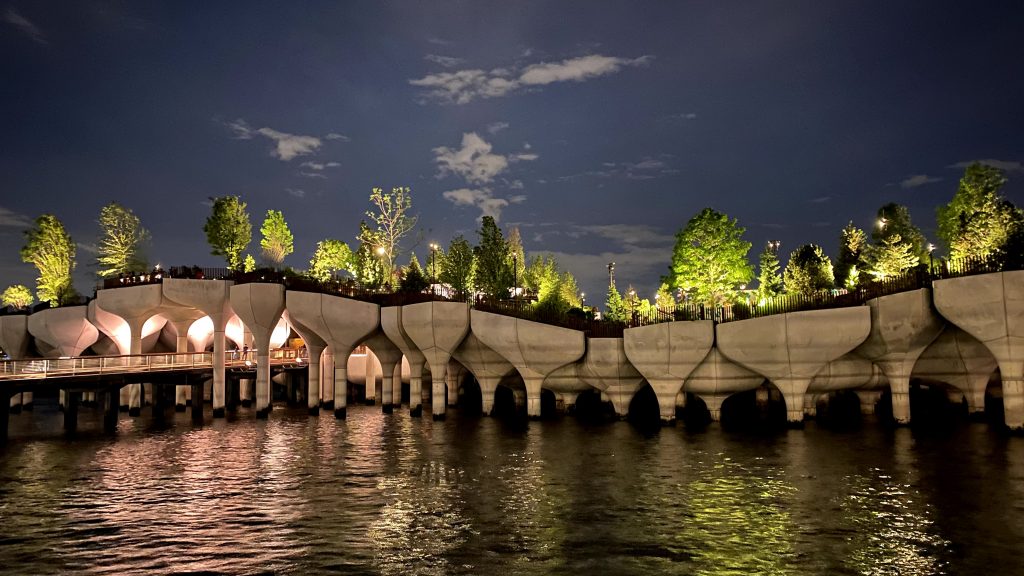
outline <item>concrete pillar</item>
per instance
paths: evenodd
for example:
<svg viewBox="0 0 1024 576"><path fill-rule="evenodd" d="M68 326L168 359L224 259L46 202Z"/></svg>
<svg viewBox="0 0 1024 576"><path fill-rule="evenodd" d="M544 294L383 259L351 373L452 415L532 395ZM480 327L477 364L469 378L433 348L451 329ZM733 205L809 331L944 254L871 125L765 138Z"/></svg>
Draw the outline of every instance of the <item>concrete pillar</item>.
<svg viewBox="0 0 1024 576"><path fill-rule="evenodd" d="M117 428L119 407L118 396L119 389L108 389L102 396L103 422L104 432L111 434L115 433Z"/></svg>
<svg viewBox="0 0 1024 576"><path fill-rule="evenodd" d="M419 418L422 414L422 398L423 394L422 385L422 364L416 366L410 364L410 400L409 404L410 416Z"/></svg>
<svg viewBox="0 0 1024 576"><path fill-rule="evenodd" d="M578 393L564 392L560 394L562 405L562 410L566 413L570 414L575 412L575 407Z"/></svg>
<svg viewBox="0 0 1024 576"><path fill-rule="evenodd" d="M27 391L22 393L22 405L24 411L33 411L34 405L33 392Z"/></svg>
<svg viewBox="0 0 1024 576"><path fill-rule="evenodd" d="M66 432L73 433L77 430L78 420L78 415L81 396L81 392L71 391L67 391L65 408L64 413L64 428Z"/></svg>
<svg viewBox="0 0 1024 576"><path fill-rule="evenodd" d="M804 398L804 416L808 418L815 418L817 414L817 406L818 394L807 393Z"/></svg>
<svg viewBox="0 0 1024 576"><path fill-rule="evenodd" d="M865 415L871 415L875 414L877 404L881 396L881 392L874 390L857 390L856 393L860 401L861 413Z"/></svg>
<svg viewBox="0 0 1024 576"><path fill-rule="evenodd" d="M16 414L20 413L22 409L22 393L17 393L12 395L11 395L9 403L9 413Z"/></svg>
<svg viewBox="0 0 1024 576"><path fill-rule="evenodd" d="M225 366L226 354L226 337L223 319L220 323L215 319L215 329L213 337L213 364L212 405L214 418L224 417L226 405L226 370ZM202 396L198 399L201 404ZM193 404L197 403L194 397Z"/></svg>
<svg viewBox="0 0 1024 576"><path fill-rule="evenodd" d="M334 414L336 419L346 419L347 413L347 361L336 362L334 373Z"/></svg>
<svg viewBox="0 0 1024 576"><path fill-rule="evenodd" d="M1004 410L1004 417L1007 425L1010 429L1018 432L1024 430L1024 377L1003 377L1002 382L1002 391Z"/></svg>
<svg viewBox="0 0 1024 576"><path fill-rule="evenodd" d="M308 413L311 415L319 414L321 402L321 395L322 379L321 372L322 356L325 346L321 345L311 345L309 341L304 339L309 356L309 361L307 371L307 391L306 396Z"/></svg>
<svg viewBox="0 0 1024 576"><path fill-rule="evenodd" d="M9 436L9 428L10 412L7 410L0 410L0 442L5 442ZM3 399L6 393L4 392L0 394L0 403L4 402Z"/></svg>
<svg viewBox="0 0 1024 576"><path fill-rule="evenodd" d="M253 335L253 344L256 350L256 369L255 396L257 416L266 419L272 407L269 355L271 337L281 318L285 308L285 291L283 285L263 283L250 283L231 286L230 291L231 307Z"/></svg>
<svg viewBox="0 0 1024 576"><path fill-rule="evenodd" d="M542 414L542 404L541 400L543 377L532 377L523 379L526 387L526 401L527 415L532 419L539 419Z"/></svg>
<svg viewBox="0 0 1024 576"><path fill-rule="evenodd" d="M422 372L426 359L406 331L403 325L403 306L393 306L380 309L380 327L391 342L398 347L408 362L410 369L410 396L409 409L411 417L419 417L421 413L421 406ZM400 391L401 381L398 385ZM400 394L395 398L400 398Z"/></svg>
<svg viewBox="0 0 1024 576"><path fill-rule="evenodd" d="M323 385L321 394L323 399L322 409L331 411L334 411L335 379L335 359L333 351L333 347L328 346L323 353L321 370Z"/></svg>
<svg viewBox="0 0 1024 576"><path fill-rule="evenodd" d="M402 397L402 362L400 359L394 367L392 371L392 404L396 407L400 406Z"/></svg>
<svg viewBox="0 0 1024 576"><path fill-rule="evenodd" d="M435 420L444 419L446 411L445 393L447 366L452 354L462 342L469 330L470 318L468 305L460 302L426 302L402 307L401 323L404 331L422 353L430 366L432 382L432 415Z"/></svg>
<svg viewBox="0 0 1024 576"><path fill-rule="evenodd" d="M968 414L983 414L985 411L985 389L974 389L968 395L958 391L956 394L964 398L966 398L968 407ZM958 399L957 401L958 405L960 402Z"/></svg>
<svg viewBox="0 0 1024 576"><path fill-rule="evenodd" d="M699 394L698 396L705 404L709 412L710 416L712 422L720 422L721 418L721 407L727 397L726 395L712 394Z"/></svg>
<svg viewBox="0 0 1024 576"><path fill-rule="evenodd" d="M528 404L528 400L527 391L519 389L513 389L513 398L515 407L517 411L521 411L524 407L529 411Z"/></svg>
<svg viewBox="0 0 1024 576"><path fill-rule="evenodd" d="M684 382L708 354L714 341L714 327L711 321L669 322L628 329L624 333L624 352L629 361L651 386L658 400L661 421L665 425L671 425L675 419L675 398L682 388ZM628 401L624 401L625 406L616 409L628 410Z"/></svg>
<svg viewBox="0 0 1024 576"><path fill-rule="evenodd" d="M482 404L481 408L482 414L488 416L492 414L496 389L501 378L490 376L483 376L478 378L478 383L481 390Z"/></svg>
<svg viewBox="0 0 1024 576"><path fill-rule="evenodd" d="M196 382L191 385L192 393L192 397L199 400L193 401L192 408L192 421L202 421L203 417L203 404L202 400L203 396L203 382L201 381Z"/></svg>
<svg viewBox="0 0 1024 576"><path fill-rule="evenodd" d="M365 390L365 405L371 405L375 404L376 398L376 364L375 357L372 350L368 349L364 358Z"/></svg>
<svg viewBox="0 0 1024 576"><path fill-rule="evenodd" d="M252 380L247 378L239 379L239 390L241 403L243 407L248 407L252 405L252 397L253 393L252 384Z"/></svg>
<svg viewBox="0 0 1024 576"><path fill-rule="evenodd" d="M183 320L176 320L171 323L177 332L176 341L176 353L188 353L188 327L194 320L181 321ZM187 391L189 387L186 383L175 387L175 412L184 412L186 407L187 399Z"/></svg>

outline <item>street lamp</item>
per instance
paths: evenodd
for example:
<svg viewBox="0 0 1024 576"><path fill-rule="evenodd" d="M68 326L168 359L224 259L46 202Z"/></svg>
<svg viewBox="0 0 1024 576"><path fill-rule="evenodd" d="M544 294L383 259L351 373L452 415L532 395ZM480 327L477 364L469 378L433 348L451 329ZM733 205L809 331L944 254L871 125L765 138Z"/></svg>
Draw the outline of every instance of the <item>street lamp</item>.
<svg viewBox="0 0 1024 576"><path fill-rule="evenodd" d="M927 250L929 255L929 275L934 274L933 254L934 248L935 250L935 245L930 242L927 246Z"/></svg>
<svg viewBox="0 0 1024 576"><path fill-rule="evenodd" d="M631 288L628 292L631 314L631 319L634 324L636 320L635 300L636 296L636 291Z"/></svg>
<svg viewBox="0 0 1024 576"><path fill-rule="evenodd" d="M434 286L436 283L436 256L437 252L440 248L438 244L434 243L430 243L429 247L431 251L431 277L432 293L434 290Z"/></svg>
<svg viewBox="0 0 1024 576"><path fill-rule="evenodd" d="M580 293L581 303L581 309L582 307L585 311L585 293L583 292Z"/></svg>
<svg viewBox="0 0 1024 576"><path fill-rule="evenodd" d="M880 217L877 223L878 227L882 230L884 230L887 223L887 222L886 218L882 217Z"/></svg>
<svg viewBox="0 0 1024 576"><path fill-rule="evenodd" d="M615 262L610 262L607 266L608 271L609 275L609 288L614 284L614 274Z"/></svg>

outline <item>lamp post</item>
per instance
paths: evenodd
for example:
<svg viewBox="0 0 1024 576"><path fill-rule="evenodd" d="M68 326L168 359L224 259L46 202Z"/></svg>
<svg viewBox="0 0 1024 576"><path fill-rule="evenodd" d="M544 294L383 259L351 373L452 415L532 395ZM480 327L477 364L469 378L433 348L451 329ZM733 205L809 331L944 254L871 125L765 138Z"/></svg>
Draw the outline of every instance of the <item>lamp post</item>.
<svg viewBox="0 0 1024 576"><path fill-rule="evenodd" d="M436 254L439 248L439 245L435 243L431 243L429 247L431 251L431 289L433 294L435 289L434 286L436 283Z"/></svg>
<svg viewBox="0 0 1024 576"><path fill-rule="evenodd" d="M630 305L631 317L631 326L635 325L637 318L636 319L637 313L636 315L635 305L636 291L631 288L628 293Z"/></svg>
<svg viewBox="0 0 1024 576"><path fill-rule="evenodd" d="M927 246L929 257L929 274L930 276L934 274L933 252L936 246L930 242Z"/></svg>
<svg viewBox="0 0 1024 576"><path fill-rule="evenodd" d="M607 266L608 271L609 275L609 288L614 284L614 274L615 262L610 262Z"/></svg>
<svg viewBox="0 0 1024 576"><path fill-rule="evenodd" d="M518 295L518 271L517 267L518 263L518 255L515 253L512 254L513 262L513 271L514 283L512 296L513 300L516 300Z"/></svg>
<svg viewBox="0 0 1024 576"><path fill-rule="evenodd" d="M586 309L585 304L585 293L583 292L580 293L581 303L581 308Z"/></svg>

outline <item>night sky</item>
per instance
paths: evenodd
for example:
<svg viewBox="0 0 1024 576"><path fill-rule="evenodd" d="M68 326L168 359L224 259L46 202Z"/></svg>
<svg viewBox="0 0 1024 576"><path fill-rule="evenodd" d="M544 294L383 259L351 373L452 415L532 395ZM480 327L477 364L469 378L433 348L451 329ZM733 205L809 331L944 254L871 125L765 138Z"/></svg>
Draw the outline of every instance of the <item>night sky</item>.
<svg viewBox="0 0 1024 576"><path fill-rule="evenodd" d="M675 232L706 205L740 219L755 258L766 240L781 239L783 255L805 242L820 243L834 258L839 231L848 220L869 229L878 206L893 201L908 205L916 222L934 242L934 208L951 199L965 163L983 159L1007 171L1007 198L1024 205L1024 2L528 2L157 2L0 0L0 288L15 282L34 286L35 270L18 258L23 229L40 213L56 213L79 245L76 288L91 295L99 208L114 199L133 209L152 233L149 260L164 265L223 266L223 260L210 254L202 229L212 196L240 195L248 204L255 234L249 251L258 256L258 228L267 209L281 209L295 234L295 251L285 263L305 269L318 239L354 240L372 187L411 186L423 238L415 250L424 262L430 242L446 243L459 232L475 243L479 216L493 214L504 229L519 225L527 253L550 252L579 279L589 304L604 303L608 261L616 261L619 290L631 284L650 299L669 262Z"/></svg>

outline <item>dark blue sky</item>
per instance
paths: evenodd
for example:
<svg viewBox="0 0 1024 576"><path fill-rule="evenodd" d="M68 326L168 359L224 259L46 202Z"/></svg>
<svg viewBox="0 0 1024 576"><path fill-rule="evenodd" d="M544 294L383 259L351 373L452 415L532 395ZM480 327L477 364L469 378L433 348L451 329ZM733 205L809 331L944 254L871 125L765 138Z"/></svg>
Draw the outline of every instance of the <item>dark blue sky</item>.
<svg viewBox="0 0 1024 576"><path fill-rule="evenodd" d="M228 2L0 1L0 284L34 283L34 270L17 257L26 223L45 211L57 214L80 245L77 288L89 294L99 207L114 199L134 209L152 233L151 260L164 264L223 265L207 248L202 230L208 197L237 193L248 203L254 226L253 254L258 253L258 227L267 208L282 209L295 234L296 251L285 262L304 269L317 241L331 236L353 243L371 187L411 186L424 237L416 251L424 261L428 244L463 232L472 242L483 212L520 227L528 253L548 251L579 278L589 304L604 301L607 261L615 260L620 290L631 284L649 298L669 262L674 233L706 205L738 218L756 253L767 239L781 239L784 255L803 242L816 242L835 255L839 230L849 219L868 229L876 209L889 200L909 205L915 221L934 240L934 208L952 197L964 162L987 159L1008 171L1007 197L1024 204L1024 74L1024 2L865 2Z"/></svg>

